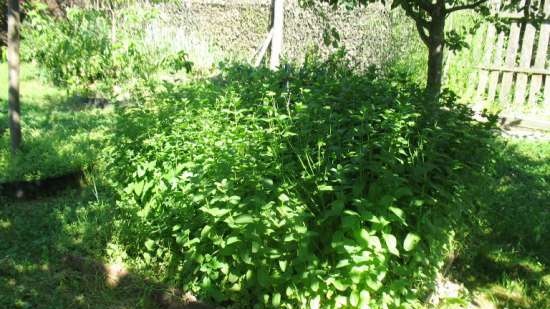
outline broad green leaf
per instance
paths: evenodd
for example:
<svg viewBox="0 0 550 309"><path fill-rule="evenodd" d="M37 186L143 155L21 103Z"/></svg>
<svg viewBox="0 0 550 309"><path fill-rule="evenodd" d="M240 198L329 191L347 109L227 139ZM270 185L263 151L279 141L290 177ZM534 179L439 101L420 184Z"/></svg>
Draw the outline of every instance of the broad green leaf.
<svg viewBox="0 0 550 309"><path fill-rule="evenodd" d="M348 285L343 282L339 279L335 279L333 282L334 287L338 290L341 291L345 291L348 287Z"/></svg>
<svg viewBox="0 0 550 309"><path fill-rule="evenodd" d="M211 229L211 226L207 226L209 225L206 226L205 225L201 231L201 238L203 238L207 237Z"/></svg>
<svg viewBox="0 0 550 309"><path fill-rule="evenodd" d="M288 262L285 260L279 260L279 263L278 261L281 271L284 272L286 271L287 265Z"/></svg>
<svg viewBox="0 0 550 309"><path fill-rule="evenodd" d="M367 241L370 247L372 247L377 251L382 251L382 246L379 237L372 235L374 236L369 236L371 235L367 236Z"/></svg>
<svg viewBox="0 0 550 309"><path fill-rule="evenodd" d="M334 191L334 190L333 186L327 185L322 184L324 185L319 185L318 188L319 191Z"/></svg>
<svg viewBox="0 0 550 309"><path fill-rule="evenodd" d="M241 224L241 225L245 224L249 224L254 222L254 218L250 215L242 215L235 218L234 223L237 224Z"/></svg>
<svg viewBox="0 0 550 309"><path fill-rule="evenodd" d="M229 199L229 203L233 205L238 205L240 200L242 199L238 196L231 196Z"/></svg>
<svg viewBox="0 0 550 309"><path fill-rule="evenodd" d="M240 241L238 237L234 236L230 237L226 240L226 245L230 245L234 243L236 243Z"/></svg>
<svg viewBox="0 0 550 309"><path fill-rule="evenodd" d="M280 201L284 203L284 202L288 202L289 201L289 197L285 194L284 193L280 194L278 198Z"/></svg>
<svg viewBox="0 0 550 309"><path fill-rule="evenodd" d="M369 292L365 290L364 290L360 292L360 302L358 308L363 309L370 309L369 304L371 298Z"/></svg>
<svg viewBox="0 0 550 309"><path fill-rule="evenodd" d="M391 234L385 234L384 233L383 238L390 253L395 254L393 255L399 256L399 252L397 248L397 240L395 236Z"/></svg>
<svg viewBox="0 0 550 309"><path fill-rule="evenodd" d="M276 308L280 306L281 298L281 294L279 293L275 293L273 296L272 301L272 305Z"/></svg>
<svg viewBox="0 0 550 309"><path fill-rule="evenodd" d="M420 236L417 235L413 233L408 233L404 241L403 246L405 251L410 251L414 249L420 241L421 240Z"/></svg>
<svg viewBox="0 0 550 309"><path fill-rule="evenodd" d="M359 291L355 290L350 294L349 301L350 305L354 307L357 307L359 304L360 298Z"/></svg>
<svg viewBox="0 0 550 309"><path fill-rule="evenodd" d="M318 295L316 296L312 299L311 298L310 304L310 308L313 309L319 309L320 307L320 296Z"/></svg>
<svg viewBox="0 0 550 309"><path fill-rule="evenodd" d="M145 248L146 246L147 250L152 251L154 247L155 243L156 242L150 239L148 239L145 243Z"/></svg>
<svg viewBox="0 0 550 309"><path fill-rule="evenodd" d="M199 208L204 212L214 217L221 217L227 214L231 211L230 209L212 208L204 207Z"/></svg>
<svg viewBox="0 0 550 309"><path fill-rule="evenodd" d="M399 208L393 207L389 207L389 210L399 218L401 222L405 225L407 225L405 220L405 216L403 210Z"/></svg>

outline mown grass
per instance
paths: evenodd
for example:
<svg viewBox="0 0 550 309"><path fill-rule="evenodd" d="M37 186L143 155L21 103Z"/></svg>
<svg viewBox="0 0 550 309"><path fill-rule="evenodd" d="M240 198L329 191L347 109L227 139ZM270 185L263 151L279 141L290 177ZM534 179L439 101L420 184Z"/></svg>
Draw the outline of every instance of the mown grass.
<svg viewBox="0 0 550 309"><path fill-rule="evenodd" d="M21 88L21 103L23 138L23 144L21 152L14 156L10 154L9 130L7 120L7 100L8 88L7 74L0 75L0 133L0 158L0 183L4 182L24 180L33 180L62 175L71 172L80 170L92 163L100 146L100 142L104 137L110 121L109 111L85 107L67 95L65 91L56 88L38 78L39 73L35 66L28 64L23 64L21 71L22 75ZM7 72L6 64L0 64L0 71Z"/></svg>

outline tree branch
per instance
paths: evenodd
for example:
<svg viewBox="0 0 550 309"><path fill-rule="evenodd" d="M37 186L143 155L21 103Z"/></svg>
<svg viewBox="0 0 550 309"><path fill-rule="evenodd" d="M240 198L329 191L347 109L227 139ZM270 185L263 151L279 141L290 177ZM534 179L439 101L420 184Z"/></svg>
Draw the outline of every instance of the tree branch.
<svg viewBox="0 0 550 309"><path fill-rule="evenodd" d="M428 46L430 41L429 36L426 32L426 28L422 25L417 22L415 24L420 37L423 42Z"/></svg>
<svg viewBox="0 0 550 309"><path fill-rule="evenodd" d="M413 18L416 24L424 28L428 28L429 26L429 22L422 16L420 12L414 10L414 9L408 1L402 1L401 5L409 17Z"/></svg>
<svg viewBox="0 0 550 309"><path fill-rule="evenodd" d="M479 6L489 1L487 0L480 0L469 4L461 5L445 9L445 12L446 14L461 10L474 9Z"/></svg>
<svg viewBox="0 0 550 309"><path fill-rule="evenodd" d="M415 2L419 5L419 7L428 12L431 12L429 11L433 10L434 6L429 0L419 0Z"/></svg>

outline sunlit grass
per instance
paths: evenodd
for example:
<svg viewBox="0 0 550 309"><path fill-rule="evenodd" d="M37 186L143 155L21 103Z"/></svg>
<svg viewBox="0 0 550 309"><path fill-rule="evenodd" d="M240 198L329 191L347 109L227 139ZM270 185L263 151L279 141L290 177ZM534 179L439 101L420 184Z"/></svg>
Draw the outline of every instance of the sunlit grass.
<svg viewBox="0 0 550 309"><path fill-rule="evenodd" d="M109 111L82 107L72 101L63 90L58 89L41 80L38 71L33 65L27 64L22 66L21 99L23 138L23 145L21 153L14 157L10 153L10 144L7 120L7 74L0 75L0 109L1 113L0 130L5 132L0 137L0 182L19 180L32 180L56 176L81 169L92 164L100 145L100 141L104 138L109 121ZM7 71L6 64L1 64L0 71Z"/></svg>

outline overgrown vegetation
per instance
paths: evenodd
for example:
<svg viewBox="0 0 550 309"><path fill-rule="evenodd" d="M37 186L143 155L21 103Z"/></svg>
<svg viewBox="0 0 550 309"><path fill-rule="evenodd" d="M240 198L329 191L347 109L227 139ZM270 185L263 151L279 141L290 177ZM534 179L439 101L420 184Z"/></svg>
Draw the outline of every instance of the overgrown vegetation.
<svg viewBox="0 0 550 309"><path fill-rule="evenodd" d="M120 196L117 204L122 210L120 239L131 256L142 260L144 265L164 270L168 278L213 301L241 307L317 307L414 306L431 285L433 276L445 258L446 246L456 230L463 227L472 207L464 191L480 172L489 156L492 122L481 124L473 121L467 108L455 103L454 95L446 93L442 106L429 104L418 87L398 75L382 79L376 70L363 75L353 73L338 57L327 63L308 62L301 68L288 67L282 71L257 70L238 65L224 68L219 80L198 82L188 86L169 86L144 104L121 110L108 159L108 169Z"/></svg>
<svg viewBox="0 0 550 309"><path fill-rule="evenodd" d="M506 146L495 138L495 117L484 115L484 123L473 119L473 113L452 91L444 91L438 103L416 82L421 61L405 70L408 62L394 62L392 67L359 72L351 68L343 51L322 62L312 53L301 66L283 65L278 72L237 63L221 64L215 76L178 80L173 74L187 74L191 67L184 51L173 54L147 48L135 26L150 13L134 12L123 17L129 22L115 33L106 14L91 10L69 9L66 20L53 20L40 8L30 11L25 33L28 77L23 83L24 147L16 156L9 155L7 135L0 138L0 182L42 179L94 166L90 188L66 193L57 199L29 202L0 199L0 237L8 240L0 243L0 307L94 307L124 306L148 308L147 287L108 290L99 277L73 273L62 263L65 254L78 254L98 259L123 261L143 276L171 284L213 304L231 308L421 308L434 286L434 280L450 256L459 256L451 273L472 291L486 293L495 303L517 308L541 308L548 306L547 211L550 148L533 144ZM84 104L95 98L107 99L108 109L100 109ZM521 297L500 298L499 288L520 293ZM33 66L39 64L42 76L60 88L36 81L39 77ZM50 299L44 291L62 296Z"/></svg>

